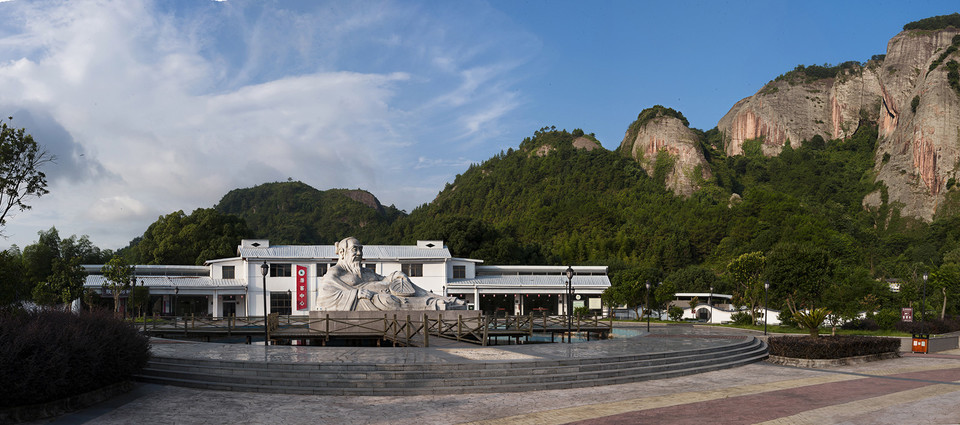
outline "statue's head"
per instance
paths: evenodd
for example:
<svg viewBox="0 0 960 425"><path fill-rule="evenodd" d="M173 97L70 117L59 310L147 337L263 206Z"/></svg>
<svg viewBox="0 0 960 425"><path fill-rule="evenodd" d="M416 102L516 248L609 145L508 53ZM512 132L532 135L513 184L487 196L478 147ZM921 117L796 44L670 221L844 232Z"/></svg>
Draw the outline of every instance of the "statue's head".
<svg viewBox="0 0 960 425"><path fill-rule="evenodd" d="M363 254L363 245L354 237L347 237L340 241L335 243L336 254L338 255L339 259L338 264L345 266L359 275Z"/></svg>

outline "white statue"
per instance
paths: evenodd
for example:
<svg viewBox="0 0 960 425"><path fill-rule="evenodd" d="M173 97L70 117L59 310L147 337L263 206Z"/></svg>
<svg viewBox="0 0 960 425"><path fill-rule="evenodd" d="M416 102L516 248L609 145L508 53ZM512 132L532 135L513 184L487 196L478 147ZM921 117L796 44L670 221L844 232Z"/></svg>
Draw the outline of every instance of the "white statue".
<svg viewBox="0 0 960 425"><path fill-rule="evenodd" d="M361 267L363 245L354 237L347 237L334 245L339 259L336 265L328 269L327 273L321 278L319 292L316 304L320 310L345 311L412 310L459 310L466 309L465 302L455 297L437 296L413 284L407 276L401 272L393 272L387 277L382 276L371 270Z"/></svg>

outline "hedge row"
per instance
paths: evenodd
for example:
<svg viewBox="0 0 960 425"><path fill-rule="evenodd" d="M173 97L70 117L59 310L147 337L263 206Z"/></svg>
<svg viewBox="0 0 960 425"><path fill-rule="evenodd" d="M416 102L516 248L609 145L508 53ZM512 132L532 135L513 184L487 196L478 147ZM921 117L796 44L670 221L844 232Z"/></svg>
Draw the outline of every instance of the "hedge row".
<svg viewBox="0 0 960 425"><path fill-rule="evenodd" d="M769 355L805 359L834 359L892 352L900 352L900 340L896 338L890 338L855 336L828 336L815 338L790 336L769 337Z"/></svg>
<svg viewBox="0 0 960 425"><path fill-rule="evenodd" d="M140 334L130 325L113 317L111 312L77 313L54 311L31 312L19 309L0 310L0 383L0 408L39 404L90 391L129 379L145 366L149 356L148 338Z"/></svg>

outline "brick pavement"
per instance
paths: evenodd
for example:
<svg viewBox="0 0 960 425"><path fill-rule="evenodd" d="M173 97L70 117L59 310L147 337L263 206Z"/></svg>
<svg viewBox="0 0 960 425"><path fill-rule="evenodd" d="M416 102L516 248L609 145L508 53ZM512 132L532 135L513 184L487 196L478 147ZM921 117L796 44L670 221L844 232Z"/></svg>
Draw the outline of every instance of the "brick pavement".
<svg viewBox="0 0 960 425"><path fill-rule="evenodd" d="M715 423L821 424L840 423L960 423L960 350L928 356L907 354L903 358L824 369L806 369L759 363L737 368L668 379L599 387L517 393L422 396L357 397L289 395L210 391L139 383L131 395L52 421L61 424L94 423L98 424L241 423L329 424L402 424L509 423L528 424L703 423L705 418Z"/></svg>

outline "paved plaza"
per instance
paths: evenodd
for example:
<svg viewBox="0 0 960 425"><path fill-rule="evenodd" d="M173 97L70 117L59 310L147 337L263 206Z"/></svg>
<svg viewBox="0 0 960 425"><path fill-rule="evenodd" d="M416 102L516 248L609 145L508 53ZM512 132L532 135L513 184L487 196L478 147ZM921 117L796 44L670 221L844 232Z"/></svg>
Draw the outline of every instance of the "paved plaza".
<svg viewBox="0 0 960 425"><path fill-rule="evenodd" d="M560 424L564 423L615 424L655 423L659 424L730 423L815 424L842 423L859 424L960 423L960 350L928 355L905 354L902 358L848 366L813 369L778 366L764 362L723 370L674 378L586 388L509 393L402 396L314 396L215 391L139 383L133 391L91 408L40 423L76 424L83 423L110 424L276 423L291 424L389 424L401 423L436 424L481 423ZM333 350L344 362L353 355L369 360L388 355L396 361L448 361L451 357L474 356L476 361L517 360L519 356L556 356L589 349L590 343L474 348L459 354L443 348L405 348L393 353L358 348ZM657 326L649 335L673 335L678 344L686 344L723 334L741 334L745 332L704 328ZM245 356L257 351L264 357L264 347L242 346L227 357ZM187 350L201 356L202 344ZM192 344L168 344L184 347Z"/></svg>

